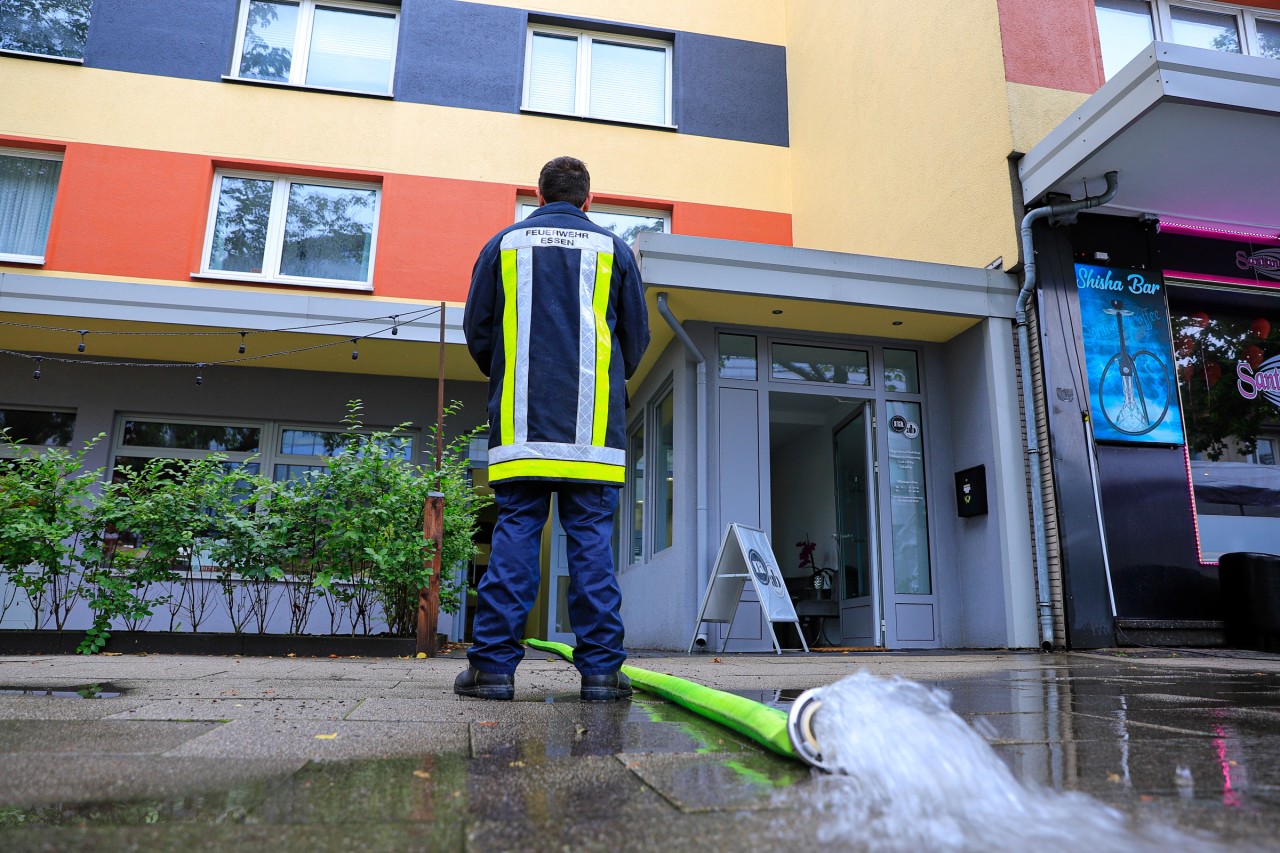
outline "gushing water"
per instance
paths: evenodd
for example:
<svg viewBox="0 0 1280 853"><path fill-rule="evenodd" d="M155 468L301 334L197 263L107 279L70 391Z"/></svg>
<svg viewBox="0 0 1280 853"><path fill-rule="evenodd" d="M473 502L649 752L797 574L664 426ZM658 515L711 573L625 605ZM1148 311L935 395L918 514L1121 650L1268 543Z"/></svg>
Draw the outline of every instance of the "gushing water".
<svg viewBox="0 0 1280 853"><path fill-rule="evenodd" d="M812 718L812 728L832 775L819 780L815 808L821 813L819 839L830 848L899 851L1088 851L1207 851L1223 849L1210 841L1156 825L1136 825L1120 813L1081 793L1061 793L1020 783L984 739L951 710L947 692L902 679L884 679L860 672L820 691L821 706Z"/></svg>

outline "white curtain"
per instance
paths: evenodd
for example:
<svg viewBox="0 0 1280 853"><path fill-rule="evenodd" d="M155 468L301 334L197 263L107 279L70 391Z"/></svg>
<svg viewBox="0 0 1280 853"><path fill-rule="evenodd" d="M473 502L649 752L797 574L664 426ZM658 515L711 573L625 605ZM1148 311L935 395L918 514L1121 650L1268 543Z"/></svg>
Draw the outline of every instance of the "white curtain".
<svg viewBox="0 0 1280 853"><path fill-rule="evenodd" d="M61 162L56 160L8 155L0 155L0 254L43 257L61 168Z"/></svg>

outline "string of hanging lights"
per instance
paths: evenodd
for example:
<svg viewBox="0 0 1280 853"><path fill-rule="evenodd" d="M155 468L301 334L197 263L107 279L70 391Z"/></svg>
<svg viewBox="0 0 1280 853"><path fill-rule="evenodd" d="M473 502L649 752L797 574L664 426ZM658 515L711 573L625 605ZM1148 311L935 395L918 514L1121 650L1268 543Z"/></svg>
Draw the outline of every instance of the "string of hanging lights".
<svg viewBox="0 0 1280 853"><path fill-rule="evenodd" d="M50 355L40 355L0 348L0 354L34 361L33 380L41 380L43 363L53 363L108 367L196 369L195 383L202 386L204 367L235 365L340 346L349 343L353 346L351 357L354 361L359 359L359 342L386 332L398 337L400 327L426 318L441 311L441 307L435 306L419 311L266 330L210 331L177 332L169 331L97 330L74 329L0 320L0 326L4 326L78 335L77 353L84 353L87 349L86 337L92 335L139 337L195 337L240 336L236 357L211 361L156 361L100 360ZM302 331L356 324L364 324L389 320L389 324L366 334L285 350L247 355L247 337L254 335Z"/></svg>

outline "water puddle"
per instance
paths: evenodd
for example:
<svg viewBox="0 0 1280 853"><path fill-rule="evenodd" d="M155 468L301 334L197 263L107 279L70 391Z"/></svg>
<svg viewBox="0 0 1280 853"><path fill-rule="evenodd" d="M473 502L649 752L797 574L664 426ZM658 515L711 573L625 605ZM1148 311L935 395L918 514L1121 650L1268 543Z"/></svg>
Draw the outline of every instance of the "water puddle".
<svg viewBox="0 0 1280 853"><path fill-rule="evenodd" d="M819 821L818 839L828 845L896 851L977 851L1000 850L1081 851L1224 850L1212 840L1151 823L1139 823L1081 792L1061 792L1020 782L982 736L951 710L949 693L917 683L859 673L820 691L821 707L813 716L812 729L832 775L816 778L810 808Z"/></svg>
<svg viewBox="0 0 1280 853"><path fill-rule="evenodd" d="M38 696L56 698L79 699L105 699L121 697L126 691L114 685L107 683L94 683L85 685L42 688L0 686L0 696Z"/></svg>

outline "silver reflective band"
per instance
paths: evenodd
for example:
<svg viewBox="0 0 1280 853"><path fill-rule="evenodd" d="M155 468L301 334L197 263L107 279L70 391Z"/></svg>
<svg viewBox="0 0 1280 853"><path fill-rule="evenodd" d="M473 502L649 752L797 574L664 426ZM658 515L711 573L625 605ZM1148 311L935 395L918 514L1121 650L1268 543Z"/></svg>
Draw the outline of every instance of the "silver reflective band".
<svg viewBox="0 0 1280 853"><path fill-rule="evenodd" d="M576 432L576 442L581 445L592 445L595 405L596 375L596 340L594 302L598 256L595 251L582 251L580 267L579 346L579 379Z"/></svg>
<svg viewBox="0 0 1280 853"><path fill-rule="evenodd" d="M513 398L514 418L513 442L522 443L527 439L528 411L530 325L532 312L532 275L533 261L531 248L523 247L516 251L517 264L516 303L517 319L515 365L515 385Z"/></svg>
<svg viewBox="0 0 1280 853"><path fill-rule="evenodd" d="M501 241L501 249L517 249L539 247L547 247L567 249L583 249L597 252L610 253L615 250L612 236L576 229L529 227L508 232Z"/></svg>
<svg viewBox="0 0 1280 853"><path fill-rule="evenodd" d="M488 464L493 465L514 460L545 459L561 461L582 461L621 466L625 465L625 453L623 449L598 446L584 446L573 444L549 442L528 442L520 444L503 445L488 450Z"/></svg>

